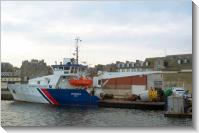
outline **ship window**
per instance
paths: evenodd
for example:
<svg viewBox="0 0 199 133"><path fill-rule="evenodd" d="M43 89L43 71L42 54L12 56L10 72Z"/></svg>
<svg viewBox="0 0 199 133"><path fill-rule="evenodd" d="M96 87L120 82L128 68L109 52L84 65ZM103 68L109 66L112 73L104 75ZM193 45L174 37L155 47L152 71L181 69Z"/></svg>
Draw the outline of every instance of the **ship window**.
<svg viewBox="0 0 199 133"><path fill-rule="evenodd" d="M75 67L74 68L74 73L77 73L77 69L79 68Z"/></svg>
<svg viewBox="0 0 199 133"><path fill-rule="evenodd" d="M52 68L55 70L57 70L57 67Z"/></svg>
<svg viewBox="0 0 199 133"><path fill-rule="evenodd" d="M69 72L68 71L64 71L64 74L68 74Z"/></svg>
<svg viewBox="0 0 199 133"><path fill-rule="evenodd" d="M59 70L63 70L63 67L59 67Z"/></svg>
<svg viewBox="0 0 199 133"><path fill-rule="evenodd" d="M74 71L74 67L71 67L71 73L75 72Z"/></svg>
<svg viewBox="0 0 199 133"><path fill-rule="evenodd" d="M79 67L77 67L77 72L79 72Z"/></svg>
<svg viewBox="0 0 199 133"><path fill-rule="evenodd" d="M79 67L80 71L84 71L85 70L82 66L80 69Z"/></svg>
<svg viewBox="0 0 199 133"><path fill-rule="evenodd" d="M69 67L64 67L64 70L69 70L71 68Z"/></svg>

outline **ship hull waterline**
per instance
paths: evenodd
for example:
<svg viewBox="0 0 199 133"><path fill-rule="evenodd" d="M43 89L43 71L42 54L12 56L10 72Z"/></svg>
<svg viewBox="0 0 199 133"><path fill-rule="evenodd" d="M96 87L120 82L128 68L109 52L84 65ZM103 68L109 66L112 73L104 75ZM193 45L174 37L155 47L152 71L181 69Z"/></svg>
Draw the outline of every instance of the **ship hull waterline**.
<svg viewBox="0 0 199 133"><path fill-rule="evenodd" d="M86 90L82 89L58 89L39 87L31 87L25 86L27 87L22 87L10 86L9 89L15 101L22 101L38 103L44 103L51 104L59 106L98 106L99 100L100 99L96 96L93 96L89 94Z"/></svg>

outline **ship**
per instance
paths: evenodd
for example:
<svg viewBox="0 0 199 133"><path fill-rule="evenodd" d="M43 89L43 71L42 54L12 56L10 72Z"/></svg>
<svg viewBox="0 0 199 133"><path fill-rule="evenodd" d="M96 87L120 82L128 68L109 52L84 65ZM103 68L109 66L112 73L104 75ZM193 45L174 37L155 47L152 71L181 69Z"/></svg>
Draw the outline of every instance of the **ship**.
<svg viewBox="0 0 199 133"><path fill-rule="evenodd" d="M76 106L98 106L98 102L99 104L101 90L96 90L92 87L93 81L92 79L88 77L87 66L78 63L78 42L81 39L77 38L76 39L76 59L72 58L64 58L63 60L63 64L61 61L60 64L55 63L55 65L51 65L53 71L53 75L44 76L31 79L29 79L27 84L10 84L9 83L8 88L12 95L14 99L14 100L19 101L31 102L40 103L44 103L56 105L61 106L61 105Z"/></svg>

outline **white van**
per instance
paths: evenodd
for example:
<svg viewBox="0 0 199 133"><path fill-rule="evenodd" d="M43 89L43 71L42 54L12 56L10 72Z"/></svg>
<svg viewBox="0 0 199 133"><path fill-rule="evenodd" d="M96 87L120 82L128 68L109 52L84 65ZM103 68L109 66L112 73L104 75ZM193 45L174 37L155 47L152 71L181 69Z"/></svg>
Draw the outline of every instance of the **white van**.
<svg viewBox="0 0 199 133"><path fill-rule="evenodd" d="M175 95L183 96L185 93L185 89L182 87L172 87L172 90Z"/></svg>

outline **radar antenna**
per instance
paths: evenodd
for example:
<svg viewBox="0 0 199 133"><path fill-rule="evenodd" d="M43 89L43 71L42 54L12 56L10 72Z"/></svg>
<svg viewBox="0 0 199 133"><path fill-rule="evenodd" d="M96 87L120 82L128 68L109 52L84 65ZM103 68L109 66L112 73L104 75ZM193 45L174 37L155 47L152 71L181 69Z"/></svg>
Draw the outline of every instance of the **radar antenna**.
<svg viewBox="0 0 199 133"><path fill-rule="evenodd" d="M76 37L75 42L76 40L76 50L75 48L76 56L76 61L78 65L79 52L79 50L78 43L82 41L80 38L81 37Z"/></svg>

